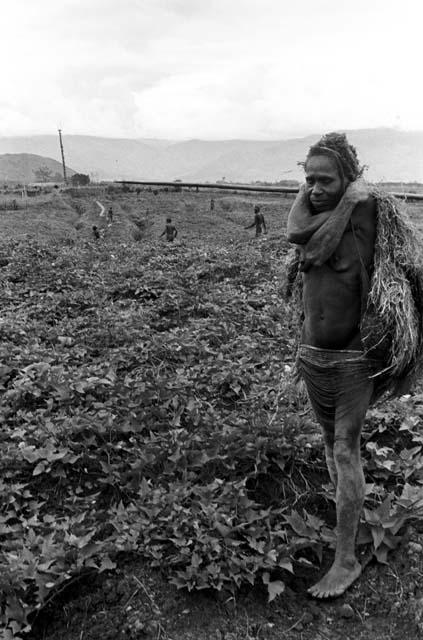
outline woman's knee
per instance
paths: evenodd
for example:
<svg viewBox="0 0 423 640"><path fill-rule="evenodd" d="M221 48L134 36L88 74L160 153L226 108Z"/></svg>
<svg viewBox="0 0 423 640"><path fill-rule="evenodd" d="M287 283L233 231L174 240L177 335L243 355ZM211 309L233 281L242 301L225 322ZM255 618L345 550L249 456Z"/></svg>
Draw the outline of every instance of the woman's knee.
<svg viewBox="0 0 423 640"><path fill-rule="evenodd" d="M334 441L344 443L339 445L341 447L346 446L350 449L355 449L360 447L361 435L362 429L364 422L364 418L361 416L350 414L337 419L334 431Z"/></svg>
<svg viewBox="0 0 423 640"><path fill-rule="evenodd" d="M359 440L349 437L338 437L334 439L333 453L336 464L341 466L358 464L360 457L360 444Z"/></svg>

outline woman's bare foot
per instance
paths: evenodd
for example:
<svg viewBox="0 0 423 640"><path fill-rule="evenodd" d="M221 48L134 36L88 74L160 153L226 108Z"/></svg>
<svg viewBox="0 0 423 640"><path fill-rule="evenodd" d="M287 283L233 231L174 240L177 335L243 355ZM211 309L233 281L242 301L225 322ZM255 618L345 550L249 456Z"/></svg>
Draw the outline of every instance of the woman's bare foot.
<svg viewBox="0 0 423 640"><path fill-rule="evenodd" d="M329 598L337 597L343 594L361 574L362 567L357 561L349 568L343 567L338 564L334 563L326 575L315 585L308 589L308 593L314 597L319 598Z"/></svg>

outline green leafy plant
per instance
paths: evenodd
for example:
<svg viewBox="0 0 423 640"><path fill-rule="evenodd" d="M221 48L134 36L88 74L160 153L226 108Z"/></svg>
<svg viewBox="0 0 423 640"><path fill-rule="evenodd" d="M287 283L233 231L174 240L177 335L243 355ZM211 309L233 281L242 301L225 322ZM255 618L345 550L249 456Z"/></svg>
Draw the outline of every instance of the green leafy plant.
<svg viewBox="0 0 423 640"><path fill-rule="evenodd" d="M283 595L286 583L299 567L314 567L334 545L333 524L322 517L321 505L330 513L334 493L322 488L327 479L320 435L302 396L298 394L291 378L294 341L288 310L281 295L281 243L225 247L213 246L165 247L159 256L153 244L115 244L112 259L107 245L99 247L46 244L30 241L10 243L10 264L1 272L2 306L0 353L2 472L0 480L1 612L4 639L20 638L44 608L66 584L89 573L114 569L118 553L141 553L179 588L234 591L242 585L263 584L270 600ZM384 563L405 525L421 515L421 420L423 413L421 397L417 396L369 415L363 453L369 482L359 539Z"/></svg>

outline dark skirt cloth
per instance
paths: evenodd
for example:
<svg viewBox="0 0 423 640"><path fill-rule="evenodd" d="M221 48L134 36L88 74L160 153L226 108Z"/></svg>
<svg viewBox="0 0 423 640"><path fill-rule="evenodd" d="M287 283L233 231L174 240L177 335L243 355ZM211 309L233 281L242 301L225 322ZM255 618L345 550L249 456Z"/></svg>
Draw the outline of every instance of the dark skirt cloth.
<svg viewBox="0 0 423 640"><path fill-rule="evenodd" d="M340 350L324 349L302 344L299 348L297 364L299 374L304 379L310 401L319 423L324 425L333 422L336 413L338 419L348 414L362 399L364 392L368 392L369 386L374 389L374 377L381 369L380 361L366 356L363 351L355 350Z"/></svg>

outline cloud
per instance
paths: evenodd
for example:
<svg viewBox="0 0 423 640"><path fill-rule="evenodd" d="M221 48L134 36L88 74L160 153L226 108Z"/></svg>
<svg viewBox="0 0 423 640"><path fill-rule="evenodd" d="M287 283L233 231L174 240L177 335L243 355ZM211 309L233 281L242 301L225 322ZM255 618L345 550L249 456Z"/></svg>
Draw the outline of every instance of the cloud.
<svg viewBox="0 0 423 640"><path fill-rule="evenodd" d="M206 3L198 0L72 0L40 0L36 3L17 0L3 11L4 23L12 27L3 31L0 50L3 62L1 111L3 134L48 132L55 129L58 121L68 133L91 133L95 135L222 138L226 137L275 138L341 127L389 126L400 123L403 127L423 129L422 92L420 85L420 27L423 10L417 0L389 1L305 0L301 3L271 0L210 0Z"/></svg>

